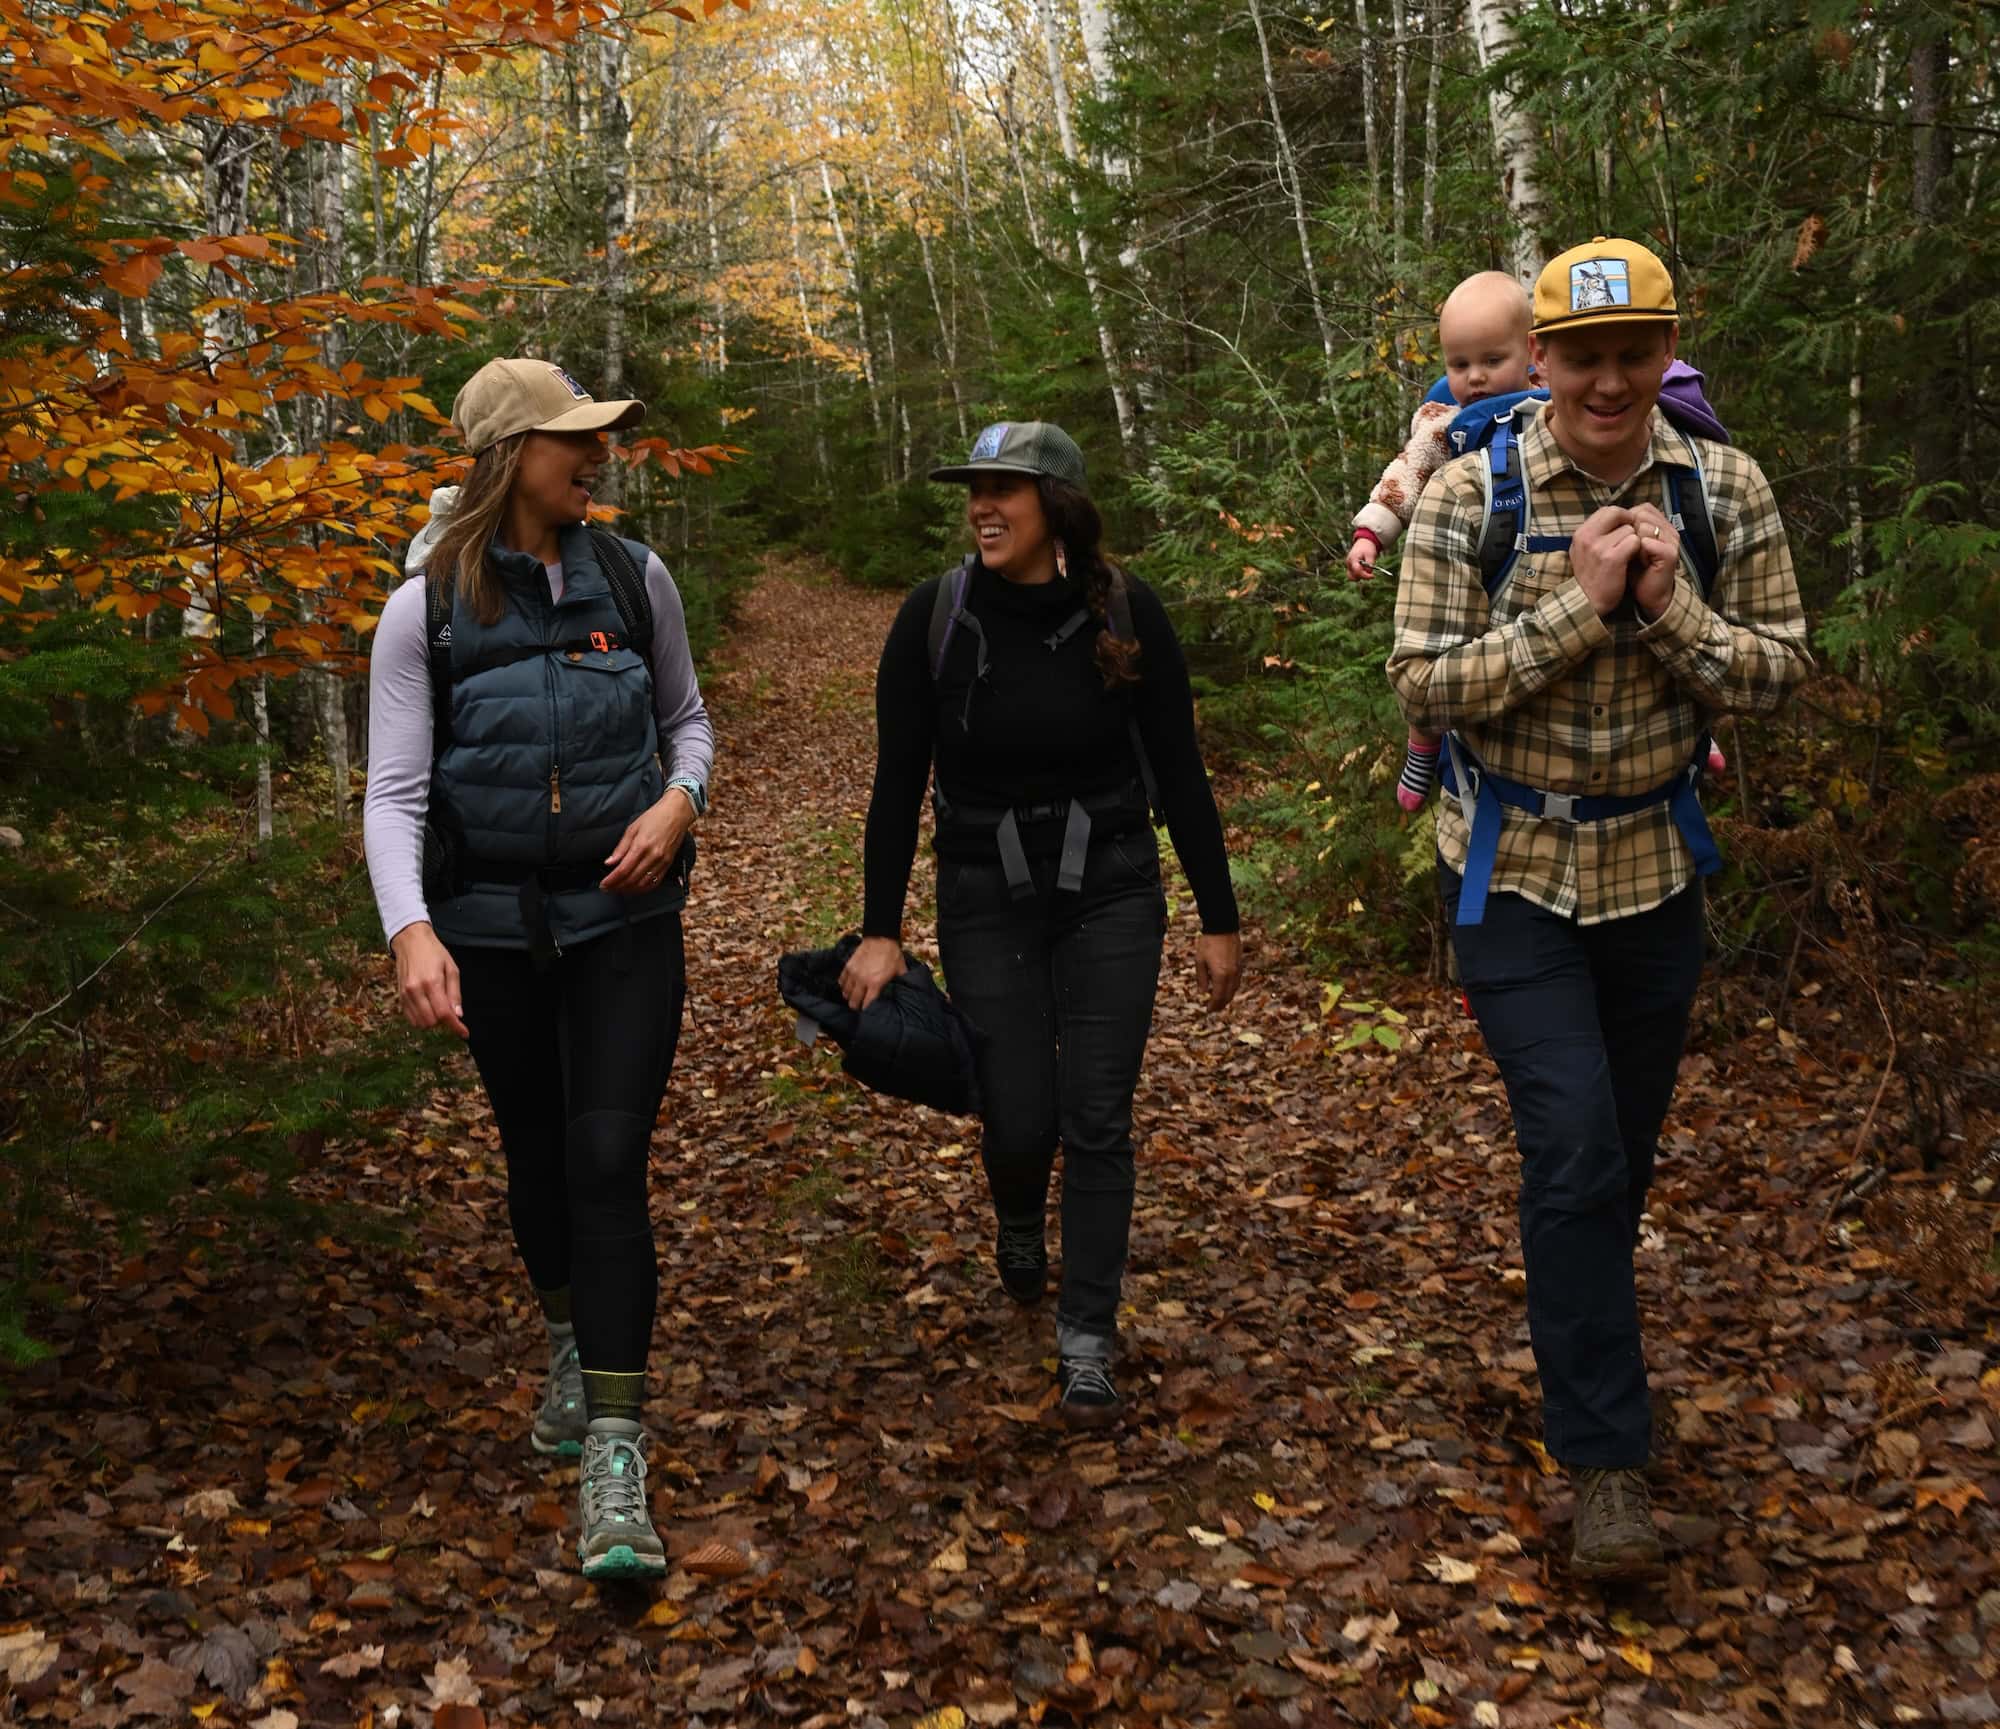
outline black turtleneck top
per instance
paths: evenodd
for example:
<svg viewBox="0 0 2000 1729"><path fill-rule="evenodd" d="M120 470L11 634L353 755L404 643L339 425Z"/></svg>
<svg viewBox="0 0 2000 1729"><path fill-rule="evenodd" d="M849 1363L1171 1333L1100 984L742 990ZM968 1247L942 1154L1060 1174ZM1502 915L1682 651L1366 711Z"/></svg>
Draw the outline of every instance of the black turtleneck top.
<svg viewBox="0 0 2000 1729"><path fill-rule="evenodd" d="M975 563L965 606L985 631L989 675L974 689L978 641L964 623L951 635L941 676L933 684L927 638L942 576L920 585L902 605L885 643L877 678L878 760L866 828L864 935L899 938L921 807L933 764L947 800L969 807L1020 807L1117 792L1140 776L1129 725L1135 719L1157 782L1161 811L1197 903L1205 933L1235 932L1239 924L1221 825L1199 750L1186 664L1164 607L1148 586L1127 577L1133 628L1141 648L1138 685L1108 692L1093 659L1099 625L1091 619L1052 651L1047 641L1082 605L1082 585L1071 578L1033 586L1013 583ZM1059 852L1063 827L1060 820L1022 824L1023 845L1032 855ZM941 856L953 851L949 835L936 843Z"/></svg>

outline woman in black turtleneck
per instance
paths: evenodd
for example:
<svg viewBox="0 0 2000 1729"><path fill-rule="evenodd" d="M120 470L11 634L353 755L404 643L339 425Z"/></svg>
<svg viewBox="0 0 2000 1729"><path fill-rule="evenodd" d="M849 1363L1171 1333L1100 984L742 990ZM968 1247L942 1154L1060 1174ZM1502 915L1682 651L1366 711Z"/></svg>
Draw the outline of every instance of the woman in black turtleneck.
<svg viewBox="0 0 2000 1729"><path fill-rule="evenodd" d="M1200 909L1196 974L1212 1011L1231 1001L1240 977L1238 917L1218 815L1199 753L1186 665L1164 609L1148 588L1114 570L1098 549L1101 529L1077 446L1055 425L1029 421L986 428L965 464L933 471L932 480L969 483L968 523L978 550L962 569L921 585L902 606L884 648L877 680L878 761L866 832L864 937L840 980L849 1005L860 1010L903 970L900 929L925 784L936 764L939 950L953 1000L988 1037L980 1062L984 1161L998 1217L997 1259L1003 1289L1022 1304L1037 1301L1046 1286L1045 1205L1057 1141L1065 1150L1058 1344L1062 1415L1075 1427L1110 1424L1122 1410L1110 1373L1133 1198L1132 1105L1157 988L1166 920L1157 846L1147 808L1146 774Z"/></svg>

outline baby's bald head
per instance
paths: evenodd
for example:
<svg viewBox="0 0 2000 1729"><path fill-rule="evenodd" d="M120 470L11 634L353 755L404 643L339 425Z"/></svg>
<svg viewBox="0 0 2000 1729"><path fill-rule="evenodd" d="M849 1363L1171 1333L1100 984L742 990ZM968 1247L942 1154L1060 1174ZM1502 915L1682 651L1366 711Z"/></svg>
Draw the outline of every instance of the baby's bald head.
<svg viewBox="0 0 2000 1729"><path fill-rule="evenodd" d="M1484 271L1466 278L1453 289L1440 310L1439 333L1448 379L1455 400L1462 405L1488 397L1529 388L1529 340L1533 315L1527 291L1514 277L1498 271Z"/></svg>

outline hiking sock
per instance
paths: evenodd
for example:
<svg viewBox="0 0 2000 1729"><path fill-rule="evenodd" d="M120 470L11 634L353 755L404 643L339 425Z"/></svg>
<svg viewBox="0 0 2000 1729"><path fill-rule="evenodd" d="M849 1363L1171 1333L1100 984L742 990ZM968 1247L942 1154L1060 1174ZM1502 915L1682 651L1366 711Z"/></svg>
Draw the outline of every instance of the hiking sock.
<svg viewBox="0 0 2000 1729"><path fill-rule="evenodd" d="M587 1415L591 1424L607 1418L639 1423L644 1392L645 1371L619 1372L584 1369L583 1376Z"/></svg>
<svg viewBox="0 0 2000 1729"><path fill-rule="evenodd" d="M1413 814L1422 808L1429 797L1436 778L1440 746L1437 740L1421 741L1413 735L1407 742L1405 759L1396 789L1397 802L1403 810Z"/></svg>
<svg viewBox="0 0 2000 1729"><path fill-rule="evenodd" d="M556 1289L535 1288L543 1317L553 1331L556 1327L570 1327L573 1322L570 1287L566 1285Z"/></svg>

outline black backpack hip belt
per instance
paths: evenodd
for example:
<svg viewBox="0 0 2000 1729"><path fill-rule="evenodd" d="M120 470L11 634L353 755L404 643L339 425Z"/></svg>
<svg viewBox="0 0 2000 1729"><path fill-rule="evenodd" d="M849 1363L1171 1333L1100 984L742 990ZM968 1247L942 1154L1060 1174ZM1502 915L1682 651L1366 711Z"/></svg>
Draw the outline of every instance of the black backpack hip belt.
<svg viewBox="0 0 2000 1729"><path fill-rule="evenodd" d="M1034 895L1035 885L1020 831L1022 823L1065 823L1055 888L1063 892L1080 893L1093 834L1102 826L1104 839L1146 826L1150 806L1144 786L1136 781L1107 793L1082 795L1038 804L1006 807L967 806L948 800L941 788L933 788L933 805L939 834L976 840L990 836L998 854L1011 896L1018 901Z"/></svg>

